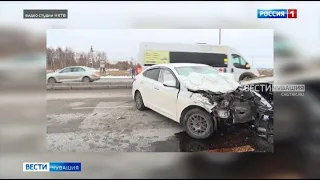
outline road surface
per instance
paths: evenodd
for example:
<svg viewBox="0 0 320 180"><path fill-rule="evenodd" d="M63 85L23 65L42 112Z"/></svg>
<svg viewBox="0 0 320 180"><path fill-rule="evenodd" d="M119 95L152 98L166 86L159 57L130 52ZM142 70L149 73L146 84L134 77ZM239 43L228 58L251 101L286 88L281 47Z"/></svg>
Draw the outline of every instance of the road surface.
<svg viewBox="0 0 320 180"><path fill-rule="evenodd" d="M187 136L182 127L177 123L161 115L150 110L142 111L137 110L131 96L131 89L120 89L114 90L110 90L62 91L47 92L47 145L49 150L54 152L58 151L79 152L106 152L110 151L121 152L176 152L203 151L211 149L238 147L248 145L257 151L272 151L272 145L261 139L254 134L246 127L233 127L216 134L211 140L201 141L195 140Z"/></svg>

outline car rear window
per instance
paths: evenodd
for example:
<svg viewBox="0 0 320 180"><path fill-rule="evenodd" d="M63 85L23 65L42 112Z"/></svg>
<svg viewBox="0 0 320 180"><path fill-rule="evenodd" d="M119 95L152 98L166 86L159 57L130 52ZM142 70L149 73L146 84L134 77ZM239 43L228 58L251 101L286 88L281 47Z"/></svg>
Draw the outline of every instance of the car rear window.
<svg viewBox="0 0 320 180"><path fill-rule="evenodd" d="M148 70L143 73L144 76L154 80L158 81L159 73L160 73L160 69L158 68L156 69L152 69Z"/></svg>

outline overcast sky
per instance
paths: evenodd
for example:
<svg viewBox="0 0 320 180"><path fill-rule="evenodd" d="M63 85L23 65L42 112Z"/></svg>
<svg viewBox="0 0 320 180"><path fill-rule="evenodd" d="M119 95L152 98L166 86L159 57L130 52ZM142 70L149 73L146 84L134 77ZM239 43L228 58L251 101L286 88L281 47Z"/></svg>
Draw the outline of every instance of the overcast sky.
<svg viewBox="0 0 320 180"><path fill-rule="evenodd" d="M0 25L15 25L24 26L43 33L45 29L56 28L89 28L93 29L102 28L181 28L190 28L194 29L205 28L215 29L224 27L227 28L273 28L287 36L304 56L310 57L320 55L320 3L316 2L280 2L272 1L268 2L264 1L254 2L201 2L197 1L191 2L112 2L99 2L95 1L77 2L62 2L64 1L50 2L24 2L20 1L10 2L0 2ZM53 19L29 20L23 19L23 9L68 9L70 17L66 20L51 20ZM287 9L295 7L298 11L298 19L257 19L257 9Z"/></svg>
<svg viewBox="0 0 320 180"><path fill-rule="evenodd" d="M130 60L131 56L135 61L139 50L139 44L142 42L159 42L186 43L190 44L201 43L213 44L215 45L219 44L219 30L193 30L187 29L171 30L167 29L151 30L95 30L97 29L90 30L86 29L82 30L76 29L56 29L47 31L47 47L69 47L78 52L89 52L91 44L93 46L94 50L107 52L108 59L113 61L122 60ZM273 65L273 30L249 29L240 30L232 29L221 30L221 40L222 44L231 46L237 50L251 63L253 62L255 67L264 68L271 68Z"/></svg>

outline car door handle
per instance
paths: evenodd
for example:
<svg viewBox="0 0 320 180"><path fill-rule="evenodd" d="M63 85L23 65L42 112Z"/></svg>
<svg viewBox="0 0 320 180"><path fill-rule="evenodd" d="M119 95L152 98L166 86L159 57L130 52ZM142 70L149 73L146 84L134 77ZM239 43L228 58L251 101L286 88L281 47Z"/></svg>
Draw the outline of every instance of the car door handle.
<svg viewBox="0 0 320 180"><path fill-rule="evenodd" d="M159 90L159 88L155 87L154 88L155 90Z"/></svg>

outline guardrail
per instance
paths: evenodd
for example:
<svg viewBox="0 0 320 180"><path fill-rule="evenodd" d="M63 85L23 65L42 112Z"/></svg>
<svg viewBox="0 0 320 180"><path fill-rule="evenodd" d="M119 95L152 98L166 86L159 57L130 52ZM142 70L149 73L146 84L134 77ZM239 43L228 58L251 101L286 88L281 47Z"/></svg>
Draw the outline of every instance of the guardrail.
<svg viewBox="0 0 320 180"><path fill-rule="evenodd" d="M86 83L80 82L60 83L47 84L46 87L48 91L53 90L76 90L105 89L131 89L132 87L132 83L134 82L123 81L120 81L116 82L92 82ZM242 85L267 81L268 82L273 82L273 77L260 77L258 78L252 79L250 80L238 82Z"/></svg>
<svg viewBox="0 0 320 180"><path fill-rule="evenodd" d="M96 82L92 83L59 83L47 84L46 86L47 90L82 90L99 89L128 89L132 88L132 82L103 82L99 83Z"/></svg>

